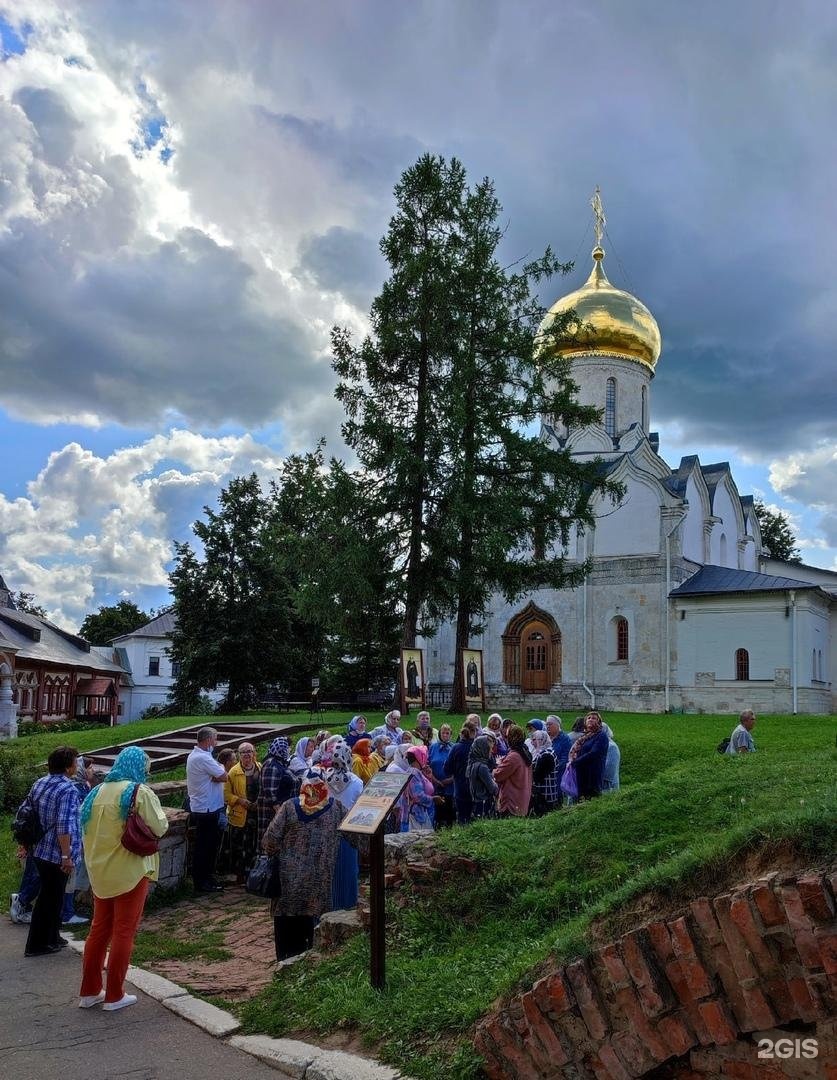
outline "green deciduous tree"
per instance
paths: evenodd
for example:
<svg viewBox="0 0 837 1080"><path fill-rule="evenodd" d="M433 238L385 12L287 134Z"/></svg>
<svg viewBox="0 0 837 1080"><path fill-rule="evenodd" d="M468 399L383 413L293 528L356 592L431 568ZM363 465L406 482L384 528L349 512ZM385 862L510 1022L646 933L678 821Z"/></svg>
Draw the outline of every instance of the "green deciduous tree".
<svg viewBox="0 0 837 1080"><path fill-rule="evenodd" d="M202 559L188 542L176 544L175 565L170 577L176 623L170 656L181 665L172 693L173 700L186 710L193 705L203 689L214 689L226 683L225 710L235 712L251 704L267 686L286 681L293 673L290 585L271 500L263 492L256 474L233 479L220 494L218 511L204 507L204 519L194 523L193 530L202 547Z"/></svg>
<svg viewBox="0 0 837 1080"><path fill-rule="evenodd" d="M124 599L113 605L101 605L97 612L88 614L81 625L79 632L80 636L95 645L100 646L108 645L113 639L131 633L148 622L153 615L142 610L132 601Z"/></svg>
<svg viewBox="0 0 837 1080"><path fill-rule="evenodd" d="M763 544L774 558L785 560L791 562L798 563L802 561L800 551L797 545L797 539L786 517L783 513L770 510L761 500L754 500L754 508L759 524Z"/></svg>
<svg viewBox="0 0 837 1080"><path fill-rule="evenodd" d="M500 206L489 179L470 189L461 163L427 155L405 172L395 191L397 210L380 247L392 271L371 311L372 334L358 346L338 327L333 333L334 366L340 378L337 393L348 413L343 433L365 470L368 499L393 535L392 562L403 578L402 644L413 645L423 617L430 622L455 616L457 633L453 711L462 710L461 650L485 613L492 592L499 590L511 599L540 584L559 587L577 580L580 569L566 566L559 549L573 523L588 523L590 498L597 492L615 494L593 463L584 465L539 439L530 428L540 415L560 416L570 425L592 421L598 412L575 403L567 366L552 347L576 321L571 313L541 329L545 312L534 292L542 282L569 269L550 252L511 271L498 260Z"/></svg>

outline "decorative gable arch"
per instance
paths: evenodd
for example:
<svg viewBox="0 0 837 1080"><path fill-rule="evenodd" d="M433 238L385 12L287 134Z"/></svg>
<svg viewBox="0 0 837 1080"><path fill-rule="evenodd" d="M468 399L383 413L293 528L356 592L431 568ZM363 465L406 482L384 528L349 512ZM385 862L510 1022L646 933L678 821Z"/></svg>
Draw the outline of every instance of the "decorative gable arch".
<svg viewBox="0 0 837 1080"><path fill-rule="evenodd" d="M552 616L530 600L523 609L511 618L502 636L503 652L503 680L506 685L520 686L525 692L547 691L551 686L561 681L562 665L562 638L560 629Z"/></svg>

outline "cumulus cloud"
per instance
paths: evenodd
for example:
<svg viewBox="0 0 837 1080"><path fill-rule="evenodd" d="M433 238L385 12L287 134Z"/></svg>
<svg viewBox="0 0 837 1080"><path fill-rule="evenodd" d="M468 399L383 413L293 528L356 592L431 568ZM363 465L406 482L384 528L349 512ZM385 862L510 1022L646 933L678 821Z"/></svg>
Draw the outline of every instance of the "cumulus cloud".
<svg viewBox="0 0 837 1080"><path fill-rule="evenodd" d="M794 453L785 458L772 462L770 468L770 481L775 490L789 499L810 507L819 514L819 527L829 548L837 548L837 445L832 441L822 443L813 450ZM817 537L800 544L811 551L823 550L824 546Z"/></svg>
<svg viewBox="0 0 837 1080"><path fill-rule="evenodd" d="M258 443L249 435L211 438L176 429L102 457L74 442L49 455L46 465L29 485L26 496L11 500L0 494L0 564L9 587L33 592L57 622L76 629L86 613L109 598L167 586L173 539L190 539L189 527L206 504L212 505L220 488L235 476L255 472L265 480L274 477L282 459L272 448Z"/></svg>

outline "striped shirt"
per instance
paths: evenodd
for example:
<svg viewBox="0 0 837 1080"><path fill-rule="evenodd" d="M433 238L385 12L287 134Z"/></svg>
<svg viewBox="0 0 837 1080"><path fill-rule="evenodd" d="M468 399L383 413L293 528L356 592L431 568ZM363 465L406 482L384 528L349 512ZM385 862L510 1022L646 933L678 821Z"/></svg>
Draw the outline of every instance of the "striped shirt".
<svg viewBox="0 0 837 1080"><path fill-rule="evenodd" d="M51 774L36 781L30 791L30 797L37 809L44 835L36 846L33 853L35 858L54 863L61 864L62 854L57 838L61 834L68 834L70 838L70 853L75 865L79 862L81 850L80 815L80 802L78 790L71 779L62 774Z"/></svg>

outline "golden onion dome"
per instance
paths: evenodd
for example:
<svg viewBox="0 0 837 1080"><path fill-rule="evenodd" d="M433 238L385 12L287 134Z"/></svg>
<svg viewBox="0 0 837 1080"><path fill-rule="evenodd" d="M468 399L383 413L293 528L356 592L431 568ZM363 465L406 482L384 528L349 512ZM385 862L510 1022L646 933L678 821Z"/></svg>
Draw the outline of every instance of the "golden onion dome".
<svg viewBox="0 0 837 1080"><path fill-rule="evenodd" d="M653 373L661 351L661 336L656 320L642 302L630 293L615 288L606 277L602 264L606 252L597 244L592 253L594 264L590 276L581 288L558 300L549 310L541 326L541 332L546 331L555 318L571 311L577 316L580 325L570 327L564 337L545 347L567 357L580 354L613 356L641 362Z"/></svg>

